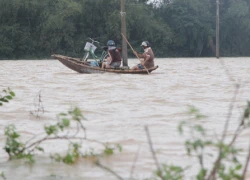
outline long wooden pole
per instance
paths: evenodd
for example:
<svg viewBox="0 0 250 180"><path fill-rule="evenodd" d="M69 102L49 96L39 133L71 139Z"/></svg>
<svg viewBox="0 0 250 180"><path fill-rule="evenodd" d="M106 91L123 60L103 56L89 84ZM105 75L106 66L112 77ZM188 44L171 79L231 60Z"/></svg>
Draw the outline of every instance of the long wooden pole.
<svg viewBox="0 0 250 180"><path fill-rule="evenodd" d="M219 48L220 50L219 45L219 26L220 22L219 17L219 4L220 4L219 0L216 0L216 5L217 3L216 10L216 56L217 60L220 56Z"/></svg>
<svg viewBox="0 0 250 180"><path fill-rule="evenodd" d="M126 35L126 19L125 4L125 0L121 0L121 32ZM128 66L128 63L127 58L128 60L127 51L127 44L124 40L123 38L122 40L122 54L123 62L123 66Z"/></svg>
<svg viewBox="0 0 250 180"><path fill-rule="evenodd" d="M140 62L142 63L142 62L138 56L135 52L133 48L128 41L125 36L121 33L121 34L126 41L127 43L130 47L133 52ZM146 70L149 75L149 72L147 68L143 65L143 66Z"/></svg>

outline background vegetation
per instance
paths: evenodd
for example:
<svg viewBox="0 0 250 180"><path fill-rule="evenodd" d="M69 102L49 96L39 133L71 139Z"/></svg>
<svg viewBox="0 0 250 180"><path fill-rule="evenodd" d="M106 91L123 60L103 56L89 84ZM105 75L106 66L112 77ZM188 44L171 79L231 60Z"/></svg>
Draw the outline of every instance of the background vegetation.
<svg viewBox="0 0 250 180"><path fill-rule="evenodd" d="M53 53L62 54L72 56L82 56L84 47L87 37L91 37L105 44L109 39L113 39L118 45L121 45L120 24L120 0L11 0L0 0L0 59L45 58L49 57ZM134 47L140 49L139 44L144 40L148 40L151 44L157 57L201 57L214 56L216 12L216 0L160 0L156 1L142 0L126 0L127 35L130 42ZM250 36L250 0L220 0L220 42L221 56L249 56Z"/></svg>

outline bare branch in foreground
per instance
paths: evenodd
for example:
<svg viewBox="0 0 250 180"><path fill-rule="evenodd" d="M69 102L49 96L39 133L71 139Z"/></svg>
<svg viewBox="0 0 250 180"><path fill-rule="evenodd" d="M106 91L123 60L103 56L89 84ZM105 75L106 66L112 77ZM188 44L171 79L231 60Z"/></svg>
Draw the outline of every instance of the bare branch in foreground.
<svg viewBox="0 0 250 180"><path fill-rule="evenodd" d="M45 141L52 140L85 140L91 142L97 143L100 144L104 144L100 142L95 140L87 139L82 137L68 136L61 136L49 137L47 136L43 138L35 142L34 142L26 147L26 149L27 149L38 146L40 144Z"/></svg>
<svg viewBox="0 0 250 180"><path fill-rule="evenodd" d="M247 170L249 165L250 159L250 141L249 143L248 156L247 157L245 167L243 171L242 178L244 180L246 175Z"/></svg>
<svg viewBox="0 0 250 180"><path fill-rule="evenodd" d="M138 149L135 157L133 163L130 174L130 179L132 179L135 167L137 161L139 156L140 148L142 146L138 146Z"/></svg>
<svg viewBox="0 0 250 180"><path fill-rule="evenodd" d="M233 95L232 101L229 108L226 122L224 128L222 137L221 141L224 142L228 127L229 123L231 119L232 114L234 107L237 97L238 93L239 93L240 85L238 84L236 84L235 88L234 97Z"/></svg>
<svg viewBox="0 0 250 180"><path fill-rule="evenodd" d="M226 135L228 128L229 123L231 119L232 114L237 97L237 96L239 92L240 86L241 85L237 84L236 83L235 88L234 94L228 111L228 112L226 121L223 132L221 140L222 145L223 144L225 140ZM212 170L208 177L208 180L215 180L216 178L216 174L217 172L222 159L222 147L219 148L219 153L217 158L215 162ZM230 147L232 145L231 143ZM237 133L237 130L236 131Z"/></svg>
<svg viewBox="0 0 250 180"><path fill-rule="evenodd" d="M119 176L116 172L109 168L103 165L98 161L96 161L95 164L102 169L103 169L112 174L116 177L121 180L125 180L120 176Z"/></svg>
<svg viewBox="0 0 250 180"><path fill-rule="evenodd" d="M152 142L150 134L148 127L149 126L145 126L145 130L147 135L148 141L152 155L153 155L153 158L155 162L157 169L160 174L159 174L162 180L164 179L162 175L162 172L157 158L156 155L155 151L154 151Z"/></svg>

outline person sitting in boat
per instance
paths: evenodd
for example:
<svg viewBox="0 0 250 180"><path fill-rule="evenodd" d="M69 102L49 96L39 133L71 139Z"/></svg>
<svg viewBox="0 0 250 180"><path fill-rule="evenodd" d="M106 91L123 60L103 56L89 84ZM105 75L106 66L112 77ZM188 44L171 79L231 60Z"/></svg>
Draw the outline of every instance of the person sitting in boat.
<svg viewBox="0 0 250 180"><path fill-rule="evenodd" d="M143 41L141 45L143 47L144 51L144 53L142 54L140 54L135 51L134 52L135 55L140 58L143 58L143 62L142 60L141 63L136 65L137 66L132 67L132 70L137 70L146 69L144 68L148 69L154 67L154 53L150 46L149 42L147 41Z"/></svg>
<svg viewBox="0 0 250 180"><path fill-rule="evenodd" d="M103 70L105 68L113 68L120 67L121 63L121 58L120 51L121 53L121 48L117 48L115 45L115 42L113 40L109 40L107 43L108 49L108 53L109 55L107 59L106 58L102 64L102 66Z"/></svg>

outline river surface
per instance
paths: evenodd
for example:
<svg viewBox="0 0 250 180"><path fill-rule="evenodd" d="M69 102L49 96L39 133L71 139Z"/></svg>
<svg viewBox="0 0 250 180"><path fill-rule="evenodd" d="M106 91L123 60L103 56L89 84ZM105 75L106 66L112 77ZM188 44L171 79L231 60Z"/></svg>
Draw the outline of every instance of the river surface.
<svg viewBox="0 0 250 180"><path fill-rule="evenodd" d="M216 141L222 134L228 115L230 105L235 94L235 83L240 85L234 105L226 139L231 138L239 123L243 110L250 98L250 58L223 58L219 60L214 58L166 58L154 60L159 68L148 75L114 74L110 73L100 74L80 74L69 69L56 60L22 60L16 61L6 60L0 61L0 91L9 87L15 92L16 97L8 103L0 107L0 173L4 172L7 179L37 179L41 180L54 179L68 179L72 180L83 179L97 180L106 179L116 179L116 177L107 171L96 166L90 158L82 159L74 165L67 165L50 160L50 154L58 152L63 153L67 151L67 145L62 141L44 142L41 146L45 149L45 153L36 155L36 163L32 166L20 160L8 161L8 156L2 148L5 144L4 127L14 123L24 142L33 136L42 133L45 125L58 123L56 115L62 112L66 112L75 106L80 108L87 121L82 122L87 130L87 138L103 142L103 143L120 144L123 148L122 152L116 152L114 156L99 157L100 163L112 169L124 179L144 179L152 177L153 171L157 170L151 151L144 126L148 126L153 147L160 164L177 165L186 168L184 179L193 179L200 167L197 158L187 156L184 144L191 132L186 132L183 137L178 132L179 123L190 118L187 112L189 106L196 106L206 118L200 120L201 125L208 130L206 138ZM250 136L250 130L245 130L236 142L236 146L243 149L239 158L241 162L245 163ZM102 148L94 143L83 142L83 151L93 148L98 151ZM205 159L205 166L209 168L217 155L215 149L208 153L216 155ZM39 119L32 115L40 107L44 107L44 113L39 112ZM128 64L132 66L137 63L137 59L131 59ZM250 166L246 177L250 178ZM38 107L39 95L42 102Z"/></svg>

